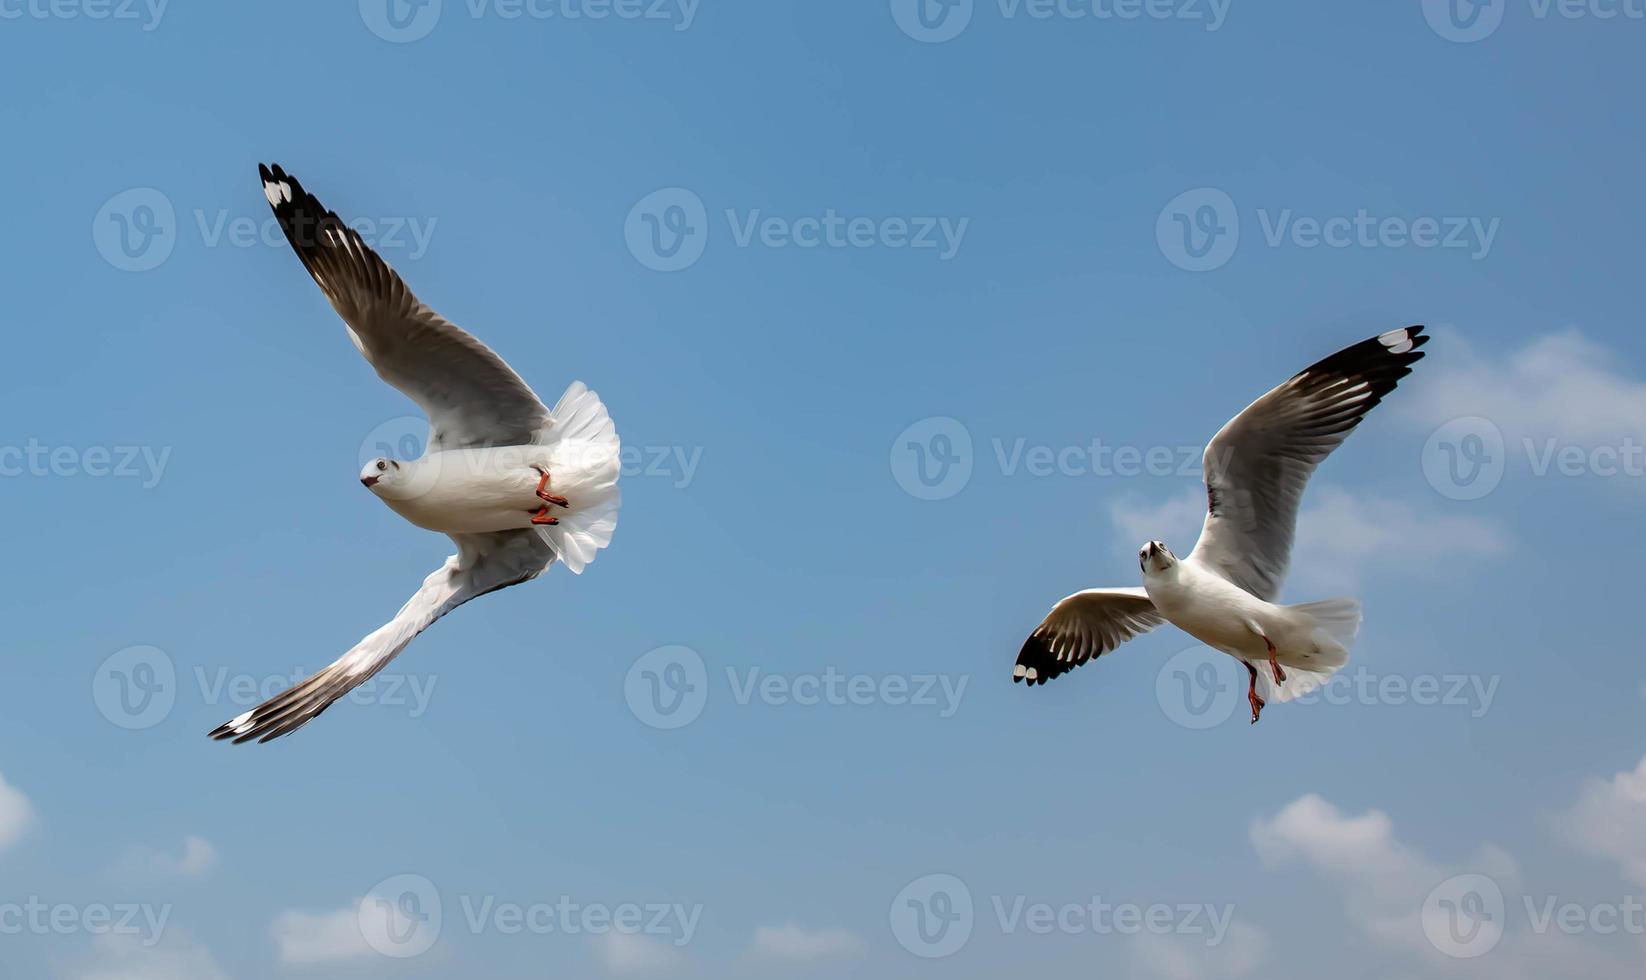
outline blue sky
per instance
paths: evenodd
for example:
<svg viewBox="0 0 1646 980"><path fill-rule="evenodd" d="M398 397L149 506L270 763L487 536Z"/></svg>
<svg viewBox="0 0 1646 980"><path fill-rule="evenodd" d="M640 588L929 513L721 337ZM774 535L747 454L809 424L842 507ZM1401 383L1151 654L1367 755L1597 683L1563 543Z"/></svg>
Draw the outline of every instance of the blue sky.
<svg viewBox="0 0 1646 980"><path fill-rule="evenodd" d="M1646 867L1646 754L1636 558L1645 543L1646 349L1639 328L1642 8L1623 2L1380 3L978 0L971 4L583 0L267 5L0 0L6 208L0 243L9 382L0 392L6 679L0 709L0 978L449 977L1266 977L1639 976ZM279 744L229 749L205 731L338 655L389 616L450 550L445 539L407 526L355 483L361 459L422 437L412 403L376 380L272 226L255 174L258 161L280 162L365 233L424 300L498 349L546 399L582 378L609 404L628 453L616 542L581 578L562 570L463 608L420 638L374 688ZM1250 399L1316 358L1385 329L1429 323L1431 356L1319 473L1306 500L1289 600L1358 594L1368 620L1342 681L1313 703L1276 706L1249 728L1223 665L1168 628L1032 693L1008 682L1017 647L1056 599L1085 586L1136 584L1135 547L1152 536L1187 550L1199 523L1198 446Z"/></svg>

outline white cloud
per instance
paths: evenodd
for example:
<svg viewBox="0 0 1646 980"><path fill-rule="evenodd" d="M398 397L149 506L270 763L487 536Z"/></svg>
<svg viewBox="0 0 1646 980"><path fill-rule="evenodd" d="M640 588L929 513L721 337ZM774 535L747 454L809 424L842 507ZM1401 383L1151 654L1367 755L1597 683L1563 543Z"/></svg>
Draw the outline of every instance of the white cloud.
<svg viewBox="0 0 1646 980"><path fill-rule="evenodd" d="M1587 779L1574 806L1556 816L1556 830L1576 850L1616 862L1627 880L1646 888L1646 758L1634 771L1619 773L1610 780L1594 778Z"/></svg>
<svg viewBox="0 0 1646 980"><path fill-rule="evenodd" d="M1266 865L1300 861L1325 876L1340 892L1349 922L1376 943L1411 957L1422 976L1467 977L1495 980L1544 980L1552 976L1581 976L1591 980L1639 980L1638 955L1618 957L1612 947L1588 937L1533 931L1527 920L1525 892L1516 863L1504 851L1486 843L1466 866L1443 866L1397 838L1390 817L1376 810L1351 817L1317 795L1306 795L1268 819L1253 823L1251 841ZM1506 920L1497 922L1500 943L1477 959L1453 959L1429 942L1424 930L1424 904L1433 890L1461 873L1489 877L1504 895Z"/></svg>
<svg viewBox="0 0 1646 980"><path fill-rule="evenodd" d="M190 943L186 937L174 934L169 941L146 947L140 937L109 933L95 938L92 953L56 973L65 980L229 980L208 950Z"/></svg>
<svg viewBox="0 0 1646 980"><path fill-rule="evenodd" d="M6 782L4 776L0 773L0 850L7 848L21 839L34 821L34 810L28 798L20 791Z"/></svg>
<svg viewBox="0 0 1646 980"><path fill-rule="evenodd" d="M271 931L277 943L280 962L287 964L309 964L336 961L371 955L373 951L366 941L360 926L359 908L357 904L329 913L316 914L295 910L286 911L277 916Z"/></svg>
<svg viewBox="0 0 1646 980"><path fill-rule="evenodd" d="M1460 559L1502 555L1509 550L1508 536L1496 522L1472 516L1447 514L1408 503L1351 493L1338 487L1316 487L1300 513L1295 552L1295 578L1314 592L1342 592L1357 589L1361 575L1376 568L1443 576Z"/></svg>
<svg viewBox="0 0 1646 980"><path fill-rule="evenodd" d="M766 959L792 961L813 961L827 958L857 955L865 949L864 944L856 935L843 930L807 930L793 923L780 927L758 927L748 955Z"/></svg>
<svg viewBox="0 0 1646 980"><path fill-rule="evenodd" d="M1261 930L1243 923L1235 923L1219 946L1209 946L1197 937L1141 933L1133 944L1133 970L1137 976L1165 980L1239 980L1252 974L1265 959L1269 939Z"/></svg>
<svg viewBox="0 0 1646 980"><path fill-rule="evenodd" d="M201 878L217 864L218 854L214 846L202 838L191 835L184 840L181 854L172 854L152 849L141 849L131 852L124 866L133 873L157 873L172 877L191 878Z"/></svg>
<svg viewBox="0 0 1646 980"><path fill-rule="evenodd" d="M1476 516L1447 514L1430 507L1350 492L1338 486L1310 486L1300 512L1291 575L1292 593L1314 596L1356 591L1364 575L1381 569L1440 576L1459 559L1501 555L1509 549L1509 538L1499 524ZM1204 491L1193 490L1148 507L1123 500L1111 505L1111 519L1129 547L1151 539L1163 540L1182 558L1193 547L1205 514Z"/></svg>
<svg viewBox="0 0 1646 980"><path fill-rule="evenodd" d="M682 968L685 958L677 948L644 936L613 931L596 937L596 953L607 974L616 977L648 977L675 974Z"/></svg>
<svg viewBox="0 0 1646 980"><path fill-rule="evenodd" d="M1429 377L1423 385L1413 385L1411 397L1399 400L1398 414L1431 427L1458 417L1477 416L1492 420L1509 439L1555 439L1578 444L1607 444L1627 435L1646 440L1646 384L1630 379L1613 368L1617 357L1573 328L1535 338L1517 350L1483 354L1469 346L1454 332L1445 335L1447 355L1423 366Z"/></svg>

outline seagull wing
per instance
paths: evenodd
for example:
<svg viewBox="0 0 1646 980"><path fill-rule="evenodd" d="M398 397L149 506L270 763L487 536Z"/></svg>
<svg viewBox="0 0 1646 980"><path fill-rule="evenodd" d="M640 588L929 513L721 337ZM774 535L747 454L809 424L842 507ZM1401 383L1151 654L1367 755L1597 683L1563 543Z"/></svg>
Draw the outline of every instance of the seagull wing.
<svg viewBox="0 0 1646 980"><path fill-rule="evenodd" d="M1164 620L1142 588L1116 588L1081 591L1060 601L1024 643L1014 669L1014 682L1024 681L1030 685L1041 684L1112 650L1122 643L1161 624Z"/></svg>
<svg viewBox="0 0 1646 980"><path fill-rule="evenodd" d="M260 166L264 192L293 250L346 324L352 341L384 381L406 394L425 411L431 423L428 451L501 445L526 445L547 421L549 412L527 384L491 349L420 302L400 278L361 238L279 166Z"/></svg>
<svg viewBox="0 0 1646 980"><path fill-rule="evenodd" d="M1202 458L1208 497L1208 515L1190 560L1196 560L1261 599L1274 600L1288 570L1301 494L1314 470L1425 355L1419 348L1428 340L1421 325L1387 332L1326 357L1260 397L1228 423L1210 441Z"/></svg>
<svg viewBox="0 0 1646 980"><path fill-rule="evenodd" d="M483 595L538 577L554 559L554 552L532 528L482 534L451 535L459 550L425 580L422 586L390 621L369 635L329 667L210 732L210 738L241 743L255 739L265 742L297 730L387 666L423 629L462 604Z"/></svg>

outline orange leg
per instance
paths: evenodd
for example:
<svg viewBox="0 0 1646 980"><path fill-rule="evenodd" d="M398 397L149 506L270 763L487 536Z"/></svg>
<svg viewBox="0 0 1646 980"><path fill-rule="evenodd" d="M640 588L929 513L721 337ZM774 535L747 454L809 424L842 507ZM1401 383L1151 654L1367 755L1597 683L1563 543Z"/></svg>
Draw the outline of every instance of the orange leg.
<svg viewBox="0 0 1646 980"><path fill-rule="evenodd" d="M1242 661L1248 669L1249 675L1249 690L1248 697L1252 713L1251 723L1255 725L1258 721L1262 710L1267 703L1256 693L1256 683L1257 673L1256 668L1249 663Z"/></svg>
<svg viewBox="0 0 1646 980"><path fill-rule="evenodd" d="M547 492L551 477L549 471L537 467L541 479L536 489L536 496L548 503L563 507L569 507L569 500L565 497L552 494Z"/></svg>
<svg viewBox="0 0 1646 980"><path fill-rule="evenodd" d="M1267 647L1272 674L1277 685L1285 684L1287 677L1282 667L1278 664L1276 648L1266 635L1264 640Z"/></svg>
<svg viewBox="0 0 1646 980"><path fill-rule="evenodd" d="M543 505L532 517L530 523L534 525L543 526L554 526L559 524L559 519L549 516L549 509L547 505Z"/></svg>

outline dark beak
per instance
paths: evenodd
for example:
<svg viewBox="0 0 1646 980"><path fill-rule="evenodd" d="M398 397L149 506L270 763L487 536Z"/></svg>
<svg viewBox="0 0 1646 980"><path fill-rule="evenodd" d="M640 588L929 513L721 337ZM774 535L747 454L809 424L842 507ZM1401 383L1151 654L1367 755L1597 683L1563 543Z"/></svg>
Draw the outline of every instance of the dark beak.
<svg viewBox="0 0 1646 980"><path fill-rule="evenodd" d="M370 488L379 482L379 478L375 476L367 476L360 479L363 486Z"/></svg>

